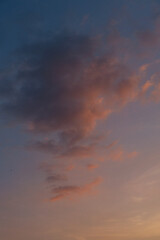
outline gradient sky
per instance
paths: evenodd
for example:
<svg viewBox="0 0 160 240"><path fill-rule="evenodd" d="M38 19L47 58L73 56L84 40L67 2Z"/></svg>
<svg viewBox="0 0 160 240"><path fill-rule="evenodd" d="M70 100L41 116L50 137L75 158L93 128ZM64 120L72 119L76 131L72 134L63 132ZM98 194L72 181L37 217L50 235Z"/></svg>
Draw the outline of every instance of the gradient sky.
<svg viewBox="0 0 160 240"><path fill-rule="evenodd" d="M160 150L159 146L160 140L160 78L160 1L152 0L30 0L0 0L0 45L1 49L0 68L0 197L0 239L7 240L136 240L160 240Z"/></svg>

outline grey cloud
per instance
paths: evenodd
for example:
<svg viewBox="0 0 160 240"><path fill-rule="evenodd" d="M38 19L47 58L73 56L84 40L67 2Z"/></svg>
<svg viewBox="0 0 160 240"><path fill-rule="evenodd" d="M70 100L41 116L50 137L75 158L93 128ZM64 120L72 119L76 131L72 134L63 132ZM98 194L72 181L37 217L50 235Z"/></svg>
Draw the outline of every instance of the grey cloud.
<svg viewBox="0 0 160 240"><path fill-rule="evenodd" d="M24 47L17 51L17 56L20 66L17 71L12 91L12 94L5 95L1 109L4 112L10 115L19 121L26 122L31 130L39 132L55 131L59 131L62 137L72 142L84 137L94 128L97 120L106 117L116 100L120 104L124 101L128 101L132 91L136 90L136 81L132 78L129 70L118 61L110 54L105 53L102 55L100 46L97 39L89 36L65 33L48 40ZM1 79L1 85L5 86L4 79ZM6 90L11 88L6 82ZM13 78L12 73L10 78Z"/></svg>
<svg viewBox="0 0 160 240"><path fill-rule="evenodd" d="M48 176L47 175L47 179L46 177L47 182L51 183L61 181L67 181L68 180L67 176L59 174L53 174Z"/></svg>

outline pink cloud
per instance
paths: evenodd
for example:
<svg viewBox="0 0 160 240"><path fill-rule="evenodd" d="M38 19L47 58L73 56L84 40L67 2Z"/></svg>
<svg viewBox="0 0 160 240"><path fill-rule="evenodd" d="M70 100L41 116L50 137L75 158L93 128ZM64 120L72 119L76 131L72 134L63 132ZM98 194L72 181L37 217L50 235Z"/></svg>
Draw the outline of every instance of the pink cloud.
<svg viewBox="0 0 160 240"><path fill-rule="evenodd" d="M144 95L152 85L149 81L143 85L140 78L135 70L132 70L116 50L118 46L127 41L117 31L107 40L108 48L104 46L104 39L86 35L70 34L60 34L45 42L40 42L24 47L22 53L27 67L22 66L17 72L17 79L14 84L12 94L5 95L2 106L5 113L9 114L30 128L31 133L41 133L46 134L50 133L51 138L36 141L30 144L29 148L45 152L51 154L54 160L54 164L41 166L46 175L46 179L49 184L55 182L68 181L70 172L74 167L73 161L78 160L97 160L103 162L106 158L115 161L120 161L131 158L136 157L136 152L129 153L122 148L117 146L117 140L106 146L103 142L103 136L98 136L97 138L92 135L98 123L103 120L108 118L113 112L118 111L127 104L138 99L140 90ZM52 191L54 195L52 201L83 194L91 191L96 182L81 186L67 186L55 187ZM87 165L87 169L92 170L98 167L98 164L91 163ZM158 98L158 92L155 88L151 95L154 99ZM142 66L141 71L147 71L147 66Z"/></svg>
<svg viewBox="0 0 160 240"><path fill-rule="evenodd" d="M87 167L88 170L91 171L99 167L99 165L97 164L88 164Z"/></svg>
<svg viewBox="0 0 160 240"><path fill-rule="evenodd" d="M93 187L98 185L102 182L102 178L100 177L99 177L92 182L87 184L85 184L81 186L70 185L62 186L54 188L53 187L52 193L55 195L49 200L53 202L64 199L74 199L75 197L79 197L85 194L89 194L93 191Z"/></svg>
<svg viewBox="0 0 160 240"><path fill-rule="evenodd" d="M131 158L135 158L138 154L139 153L135 151L129 152L123 149L122 146L118 146L118 147L112 150L108 153L107 159L111 159L113 161L121 161L126 160Z"/></svg>

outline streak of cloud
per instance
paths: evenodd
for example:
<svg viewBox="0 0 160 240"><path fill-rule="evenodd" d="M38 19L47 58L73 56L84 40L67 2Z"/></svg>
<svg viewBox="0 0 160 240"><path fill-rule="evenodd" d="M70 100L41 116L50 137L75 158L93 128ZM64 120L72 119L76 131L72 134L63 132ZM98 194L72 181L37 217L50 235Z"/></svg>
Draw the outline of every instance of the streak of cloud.
<svg viewBox="0 0 160 240"><path fill-rule="evenodd" d="M97 164L87 164L87 168L90 172L91 171L99 167L99 165Z"/></svg>
<svg viewBox="0 0 160 240"><path fill-rule="evenodd" d="M66 198L72 199L77 196L78 197L80 196L91 192L93 187L101 183L102 182L102 178L98 178L96 179L90 183L82 185L83 186L69 185L52 188L52 193L55 195L49 200L53 202Z"/></svg>

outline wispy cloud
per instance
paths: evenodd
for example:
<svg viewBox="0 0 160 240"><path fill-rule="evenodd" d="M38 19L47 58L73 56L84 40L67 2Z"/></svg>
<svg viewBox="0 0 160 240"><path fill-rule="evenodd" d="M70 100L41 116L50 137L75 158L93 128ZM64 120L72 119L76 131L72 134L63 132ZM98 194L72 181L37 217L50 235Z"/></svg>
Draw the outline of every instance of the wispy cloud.
<svg viewBox="0 0 160 240"><path fill-rule="evenodd" d="M128 160L128 159L136 157L138 154L138 152L134 151L130 152L126 151L122 146L118 146L118 147L110 151L108 155L108 158L114 161L119 161Z"/></svg>
<svg viewBox="0 0 160 240"><path fill-rule="evenodd" d="M87 168L90 172L91 171L99 167L99 165L97 164L87 164Z"/></svg>
<svg viewBox="0 0 160 240"><path fill-rule="evenodd" d="M96 179L90 183L80 186L72 185L68 185L64 186L56 187L52 189L52 192L54 195L55 196L50 199L52 202L62 199L67 198L72 199L91 192L93 187L101 183L102 182L102 178L98 178Z"/></svg>
<svg viewBox="0 0 160 240"><path fill-rule="evenodd" d="M57 174L54 174L47 176L46 180L50 183L53 183L59 181L66 181L68 178L64 175Z"/></svg>

